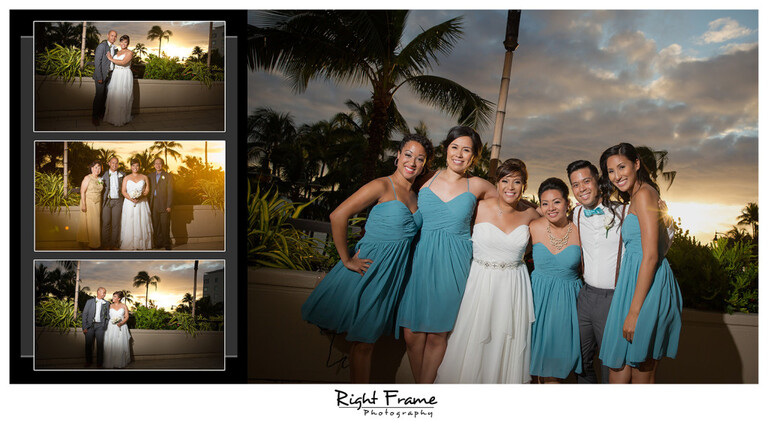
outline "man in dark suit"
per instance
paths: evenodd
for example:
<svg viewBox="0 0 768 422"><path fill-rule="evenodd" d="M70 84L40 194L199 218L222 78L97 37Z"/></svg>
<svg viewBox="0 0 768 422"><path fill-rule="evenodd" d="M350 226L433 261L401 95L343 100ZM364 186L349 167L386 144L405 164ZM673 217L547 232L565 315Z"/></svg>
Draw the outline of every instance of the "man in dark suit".
<svg viewBox="0 0 768 422"><path fill-rule="evenodd" d="M153 164L156 171L149 175L150 187L150 205L154 234L154 243L156 248L160 248L171 249L170 230L170 217L173 198L173 180L171 175L163 170L164 164L164 159L157 157Z"/></svg>
<svg viewBox="0 0 768 422"><path fill-rule="evenodd" d="M94 62L95 68L92 76L95 82L95 95L92 108L92 123L96 126L98 126L105 113L105 105L107 94L107 87L114 65L107 57L108 52L114 55L118 51L118 47L114 44L117 38L117 32L111 29L108 33L108 39L100 43L94 51L95 58Z"/></svg>
<svg viewBox="0 0 768 422"><path fill-rule="evenodd" d="M109 322L109 303L104 299L106 292L106 288L100 287L97 290L97 297L89 300L85 305L82 316L82 330L85 337L85 345L86 367L92 366L93 357L93 345L95 339L97 346L97 365L100 369L103 363L104 345L104 335Z"/></svg>
<svg viewBox="0 0 768 422"><path fill-rule="evenodd" d="M118 170L119 162L117 157L113 156L108 160L109 170L102 175L103 190L102 213L101 219L102 229L101 239L103 249L117 249L120 245L120 235L122 210L124 198L121 192L122 184L125 174Z"/></svg>

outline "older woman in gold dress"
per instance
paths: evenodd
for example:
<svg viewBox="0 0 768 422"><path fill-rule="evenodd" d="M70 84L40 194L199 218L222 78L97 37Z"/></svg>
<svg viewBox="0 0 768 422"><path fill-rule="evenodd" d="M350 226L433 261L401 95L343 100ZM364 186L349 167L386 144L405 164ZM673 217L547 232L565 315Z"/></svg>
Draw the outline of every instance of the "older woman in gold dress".
<svg viewBox="0 0 768 422"><path fill-rule="evenodd" d="M80 193L81 194L80 207L81 212L77 236L77 241L92 249L98 248L101 243L101 225L100 223L103 183L99 176L101 172L101 165L98 161L94 161L89 165L90 173L85 176L81 184Z"/></svg>

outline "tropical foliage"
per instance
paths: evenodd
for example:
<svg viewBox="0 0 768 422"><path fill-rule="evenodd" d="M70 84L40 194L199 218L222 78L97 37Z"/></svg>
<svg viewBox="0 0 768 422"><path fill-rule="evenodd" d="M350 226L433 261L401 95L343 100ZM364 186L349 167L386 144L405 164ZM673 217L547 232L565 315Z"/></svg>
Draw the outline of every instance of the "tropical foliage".
<svg viewBox="0 0 768 422"><path fill-rule="evenodd" d="M80 66L81 54L81 50L76 47L64 47L57 44L50 48L46 47L44 51L36 55L36 71L40 74L46 75L61 79L66 83L73 83L76 78L82 83L82 77L89 77L93 75L94 65L87 65L82 70Z"/></svg>
<svg viewBox="0 0 768 422"><path fill-rule="evenodd" d="M408 43L404 42L409 12L380 10L359 11L347 10L307 10L301 11L263 11L256 16L256 24L248 28L248 65L252 70L279 71L288 79L296 92L304 92L312 79L323 79L360 86L367 86L372 90L370 122L364 129L367 136L366 151L363 162L363 183L372 180L377 174L380 156L387 138L387 123L391 114L396 110L394 99L396 92L404 86L409 87L420 100L457 118L461 123L479 128L490 122L492 104L458 83L444 78L426 74L438 61L438 56L449 54L463 34L461 17L456 17L421 31Z"/></svg>
<svg viewBox="0 0 768 422"><path fill-rule="evenodd" d="M280 197L278 193L271 189L264 191L256 184L254 192L249 182L248 187L248 230L247 234L248 246L247 254L249 263L259 266L305 270L309 270L321 260L317 250L322 250L322 246L316 240L305 235L293 227L288 220L298 218L303 209L307 207L309 203L297 204Z"/></svg>
<svg viewBox="0 0 768 422"><path fill-rule="evenodd" d="M68 207L78 205L80 201L80 194L72 194L66 195L64 191L63 176L58 173L47 173L35 172L35 205L46 208L52 213L59 213L63 207L66 212L69 212Z"/></svg>
<svg viewBox="0 0 768 422"><path fill-rule="evenodd" d="M46 327L57 330L62 333L67 333L70 329L78 327L82 325L82 314L78 312L78 318L74 319L74 301L70 298L64 298L48 297L38 301L35 307L35 320L36 326Z"/></svg>

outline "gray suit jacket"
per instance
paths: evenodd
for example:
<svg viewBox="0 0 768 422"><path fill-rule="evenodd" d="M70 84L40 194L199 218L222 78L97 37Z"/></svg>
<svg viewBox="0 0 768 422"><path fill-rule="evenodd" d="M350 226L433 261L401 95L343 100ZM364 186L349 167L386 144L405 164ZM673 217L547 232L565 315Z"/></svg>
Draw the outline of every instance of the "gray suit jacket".
<svg viewBox="0 0 768 422"><path fill-rule="evenodd" d="M107 59L106 55L109 51L109 43L105 40L98 45L94 53L95 58L94 63L95 69L92 77L96 81L101 80L106 84L106 80L109 75L110 67L111 62Z"/></svg>
<svg viewBox="0 0 768 422"><path fill-rule="evenodd" d="M82 329L92 329L95 325L94 321L96 310L96 298L91 298L85 305L82 316ZM101 307L101 317L100 328L106 329L109 322L109 302L105 301Z"/></svg>
<svg viewBox="0 0 768 422"><path fill-rule="evenodd" d="M103 199L102 200L102 205L106 204L109 197L109 192L111 188L111 179L109 175L109 170L104 172L101 178L102 179L104 188L102 192ZM118 199L122 199L123 197L121 190L123 179L125 175L124 173L118 170L118 184L117 189L118 195Z"/></svg>
<svg viewBox="0 0 768 422"><path fill-rule="evenodd" d="M173 178L169 173L162 171L159 181L156 181L156 172L152 172L146 176L148 176L150 184L150 207L153 212L156 211L161 212L168 208L171 208L173 203Z"/></svg>

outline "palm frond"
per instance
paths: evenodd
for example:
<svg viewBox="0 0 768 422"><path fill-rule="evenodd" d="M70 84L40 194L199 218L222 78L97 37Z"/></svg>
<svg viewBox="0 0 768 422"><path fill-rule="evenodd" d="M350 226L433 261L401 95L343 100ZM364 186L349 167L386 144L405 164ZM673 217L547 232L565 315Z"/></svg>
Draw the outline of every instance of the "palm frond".
<svg viewBox="0 0 768 422"><path fill-rule="evenodd" d="M445 78L427 75L413 77L405 81L417 94L423 102L439 108L451 115L458 118L460 124L469 126L477 130L481 130L490 124L493 113L493 103L484 99L457 83Z"/></svg>
<svg viewBox="0 0 768 422"><path fill-rule="evenodd" d="M396 63L407 77L431 69L432 61L436 64L438 63L438 53L446 55L450 54L457 41L462 38L463 32L461 28L463 21L463 17L459 16L436 25L423 31L404 47L397 56Z"/></svg>

